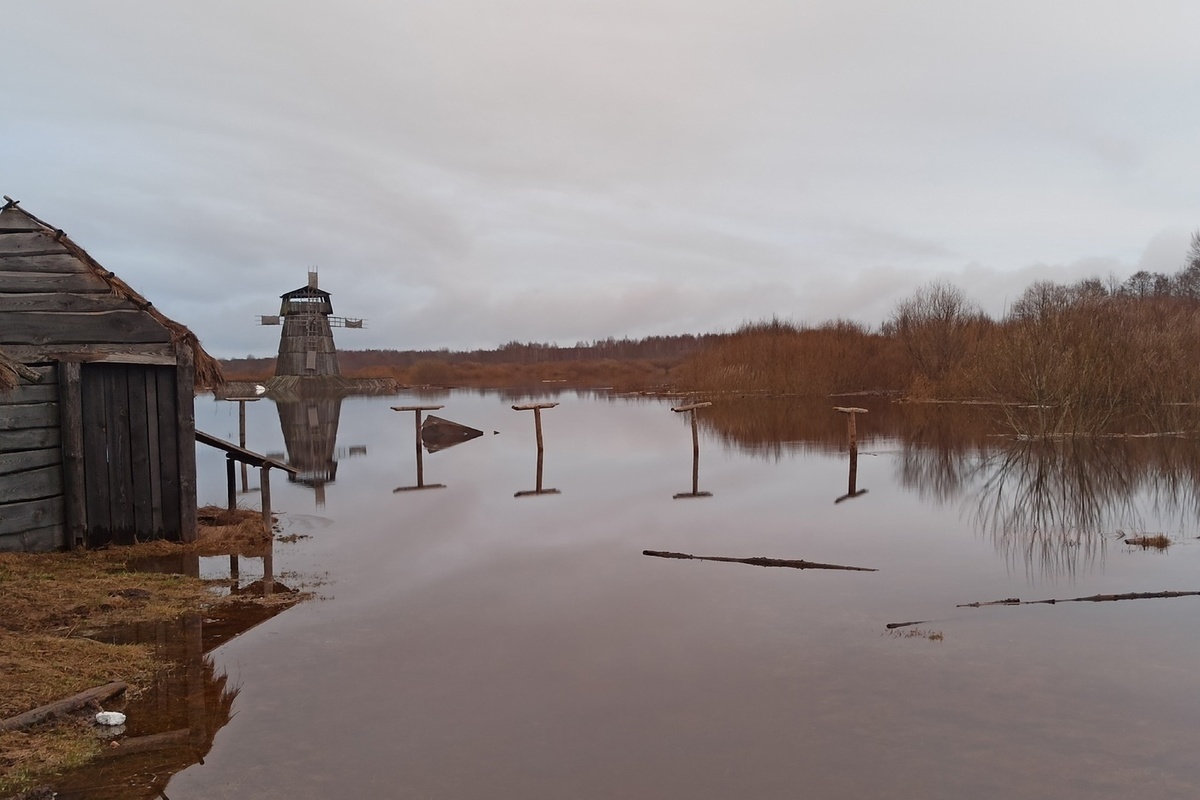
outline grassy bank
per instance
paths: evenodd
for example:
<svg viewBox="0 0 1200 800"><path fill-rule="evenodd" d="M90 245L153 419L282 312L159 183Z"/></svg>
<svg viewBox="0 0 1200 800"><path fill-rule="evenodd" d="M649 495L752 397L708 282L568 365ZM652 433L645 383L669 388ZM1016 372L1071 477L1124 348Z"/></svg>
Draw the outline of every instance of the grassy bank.
<svg viewBox="0 0 1200 800"><path fill-rule="evenodd" d="M140 559L175 555L256 554L271 543L258 511L228 511L202 508L199 541L190 545L156 542L99 551L41 554L0 553L0 693L0 720L114 680L129 683L128 695L135 697L151 683L156 672L165 666L148 645L110 644L92 640L81 634L122 625L169 620L228 601L212 593L208 583L196 577L138 571L135 566ZM23 730L0 733L0 798L18 792L97 757L104 745L86 713ZM297 602L296 594L272 602Z"/></svg>

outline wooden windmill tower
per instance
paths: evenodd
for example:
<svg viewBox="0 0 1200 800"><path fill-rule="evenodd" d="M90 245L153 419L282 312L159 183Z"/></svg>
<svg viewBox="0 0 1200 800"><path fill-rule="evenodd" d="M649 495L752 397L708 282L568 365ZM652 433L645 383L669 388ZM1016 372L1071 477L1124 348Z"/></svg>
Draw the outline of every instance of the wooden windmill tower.
<svg viewBox="0 0 1200 800"><path fill-rule="evenodd" d="M260 316L260 325L282 325L275 375L279 377L289 376L304 377L338 377L340 373L332 331L333 327L364 328L364 320L333 316L330 293L319 289L317 271L309 270L307 285L281 295L281 307L278 316Z"/></svg>

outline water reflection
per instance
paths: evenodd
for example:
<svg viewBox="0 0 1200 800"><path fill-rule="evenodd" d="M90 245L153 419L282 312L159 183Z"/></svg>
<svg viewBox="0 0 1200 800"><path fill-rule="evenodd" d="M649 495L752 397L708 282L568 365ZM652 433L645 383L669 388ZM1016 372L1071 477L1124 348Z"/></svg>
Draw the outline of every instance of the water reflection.
<svg viewBox="0 0 1200 800"><path fill-rule="evenodd" d="M426 484L424 480L424 471L422 445L422 423L421 418L423 412L443 409L443 405L410 405L408 406L393 406L391 410L402 412L413 412L415 421L414 436L414 443L416 462L416 481L415 485L397 487L392 491L395 493L418 490L446 488L442 483Z"/></svg>
<svg viewBox="0 0 1200 800"><path fill-rule="evenodd" d="M212 650L275 616L293 604L289 601L265 604L239 602L221 605L203 615L190 614L173 621L128 625L93 634L91 638L114 644L150 645L167 666L157 672L151 685L121 709L128 716L122 736L96 761L84 768L69 772L56 781L57 797L66 800L99 800L162 797L172 776L192 765L203 764L218 731L230 722L239 688L214 667ZM187 566L190 573L198 572L198 563Z"/></svg>
<svg viewBox="0 0 1200 800"><path fill-rule="evenodd" d="M989 534L1010 563L1021 562L1047 575L1070 574L1103 556L1106 540L1105 535L1120 531L1142 531L1147 511L1179 517L1181 524L1195 521L1197 514L1196 480L1200 477L1200 451L1192 441L1165 440L1076 439L1056 442L1017 441L989 452L974 468L970 496L977 528Z"/></svg>
<svg viewBox="0 0 1200 800"><path fill-rule="evenodd" d="M276 398L276 406L287 452L285 461L299 470L295 476L290 475L288 480L314 489L316 508L324 508L326 500L325 486L336 481L339 459L364 455L367 449L364 444L338 449L337 436L344 393L329 393L311 396Z"/></svg>
<svg viewBox="0 0 1200 800"><path fill-rule="evenodd" d="M541 412L556 407L558 402L544 402L538 403L513 405L512 409L516 411L533 411L537 450L535 489L515 492L514 498L542 495L559 494L559 490L552 488L544 488L543 483L544 451L541 417Z"/></svg>
<svg viewBox="0 0 1200 800"><path fill-rule="evenodd" d="M679 493L673 494L674 499L701 497L712 497L712 492L701 492L698 487L699 463L699 443L697 413L700 409L711 407L712 402L700 402L671 408L674 413L687 413L690 418L693 450L692 469L692 486L690 492Z"/></svg>
<svg viewBox="0 0 1200 800"><path fill-rule="evenodd" d="M1009 564L1044 577L1073 575L1098 563L1104 556L1106 542L1119 532L1143 531L1148 519L1172 518L1180 529L1194 528L1200 516L1200 446L1195 439L1173 437L1078 438L1062 440L1018 440L1005 433L1002 415L989 406L892 403L880 398L855 398L869 410L871 423L861 437L878 447L898 446L898 483L927 501L943 504L959 503L978 534L990 537ZM835 503L866 493L857 486L858 447L849 440L841 419L821 403L793 398L771 398L715 404L702 422L730 446L778 458L787 448L843 452L849 447L848 490Z"/></svg>

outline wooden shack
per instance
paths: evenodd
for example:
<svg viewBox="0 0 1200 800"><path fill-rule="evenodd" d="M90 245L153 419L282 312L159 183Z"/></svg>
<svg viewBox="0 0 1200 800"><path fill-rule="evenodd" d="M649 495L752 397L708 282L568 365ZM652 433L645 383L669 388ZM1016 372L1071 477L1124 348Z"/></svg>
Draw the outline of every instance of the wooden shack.
<svg viewBox="0 0 1200 800"><path fill-rule="evenodd" d="M196 533L194 391L220 382L219 366L187 328L171 320L66 236L7 199L0 211L0 551L92 547L160 538L191 541Z"/></svg>

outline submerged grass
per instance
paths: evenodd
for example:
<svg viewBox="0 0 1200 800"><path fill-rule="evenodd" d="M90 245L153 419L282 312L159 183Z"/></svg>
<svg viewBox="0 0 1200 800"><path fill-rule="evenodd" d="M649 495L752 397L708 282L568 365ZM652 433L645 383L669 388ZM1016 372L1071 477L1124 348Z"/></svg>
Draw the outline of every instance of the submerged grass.
<svg viewBox="0 0 1200 800"><path fill-rule="evenodd" d="M98 551L40 554L0 553L0 718L6 718L116 679L130 684L130 697L148 688L156 672L163 667L150 646L106 644L83 637L79 632L126 624L167 620L232 600L215 595L204 580L186 575L139 572L133 566L141 559L173 555L260 554L272 543L258 511L200 508L198 542L184 545L160 541ZM90 721L75 716L28 729L0 734L0 797L6 797L95 757L103 746ZM297 595L266 598L270 603L295 602ZM246 603L245 596L231 599Z"/></svg>

